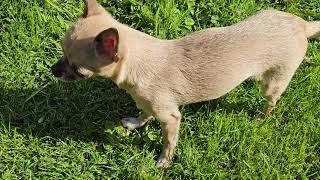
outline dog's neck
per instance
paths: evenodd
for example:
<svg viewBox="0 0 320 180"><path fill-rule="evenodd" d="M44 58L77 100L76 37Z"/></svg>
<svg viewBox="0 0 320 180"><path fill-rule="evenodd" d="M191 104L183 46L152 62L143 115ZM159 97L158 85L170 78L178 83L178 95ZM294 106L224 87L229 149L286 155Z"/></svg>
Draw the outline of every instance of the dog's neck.
<svg viewBox="0 0 320 180"><path fill-rule="evenodd" d="M121 59L120 60L115 67L113 75L111 79L121 88L129 91L135 87L139 87L145 84L156 75L156 68L161 68L156 66L161 64L169 59L169 49L172 45L171 41L165 40L161 40L148 35L144 33L128 27L124 25L119 25L120 31L122 39L120 43L120 49L126 49L120 52Z"/></svg>

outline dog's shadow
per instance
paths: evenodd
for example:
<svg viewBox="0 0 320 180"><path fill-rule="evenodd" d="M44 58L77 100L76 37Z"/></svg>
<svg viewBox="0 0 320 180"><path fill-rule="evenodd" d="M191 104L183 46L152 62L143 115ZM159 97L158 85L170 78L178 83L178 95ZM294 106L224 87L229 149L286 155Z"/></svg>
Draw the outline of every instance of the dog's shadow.
<svg viewBox="0 0 320 180"><path fill-rule="evenodd" d="M127 116L136 116L139 111L135 108L135 104L125 92L120 90L111 82L107 80L97 78L89 81L80 81L69 83L59 81L51 82L36 89L15 89L0 87L0 112L5 126L16 128L18 132L25 135L30 134L39 137L47 137L64 140L68 139L77 140L85 142L113 143L121 140L109 130L121 125L120 118Z"/></svg>
<svg viewBox="0 0 320 180"><path fill-rule="evenodd" d="M54 82L50 81L47 85L44 85L36 89L13 89L0 87L0 110L4 125L16 128L18 132L26 135L31 134L38 137L48 137L56 139L65 140L70 139L85 142L110 143L110 144L119 143L123 140L117 133L112 133L113 128L121 126L120 120L122 117L137 116L139 112L130 96L110 81L100 78L96 78L88 81L80 81L69 83L58 81ZM209 101L210 107L213 107L212 112L218 106L222 108L227 112L239 113L243 110L247 110L250 102L243 104L227 104L221 97L220 99ZM196 112L209 103L203 102L186 106L188 111ZM251 83L244 85L251 87ZM248 114L255 115L254 111Z"/></svg>

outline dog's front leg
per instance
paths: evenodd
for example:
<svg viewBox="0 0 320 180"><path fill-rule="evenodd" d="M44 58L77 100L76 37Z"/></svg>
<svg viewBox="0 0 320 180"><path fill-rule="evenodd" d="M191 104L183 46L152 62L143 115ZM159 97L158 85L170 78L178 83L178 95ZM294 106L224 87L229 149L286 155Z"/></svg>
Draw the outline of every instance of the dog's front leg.
<svg viewBox="0 0 320 180"><path fill-rule="evenodd" d="M170 166L178 140L179 131L181 119L181 114L178 110L172 113L166 113L158 115L157 116L157 117L160 121L162 129L162 133L164 141L164 146L161 154L158 160L157 165L162 168L167 168Z"/></svg>
<svg viewBox="0 0 320 180"><path fill-rule="evenodd" d="M124 127L130 130L133 130L141 127L145 125L147 121L148 122L151 118L152 120L152 116L148 114L143 112L138 118L129 117L127 118L123 118L121 121L121 122L123 126Z"/></svg>

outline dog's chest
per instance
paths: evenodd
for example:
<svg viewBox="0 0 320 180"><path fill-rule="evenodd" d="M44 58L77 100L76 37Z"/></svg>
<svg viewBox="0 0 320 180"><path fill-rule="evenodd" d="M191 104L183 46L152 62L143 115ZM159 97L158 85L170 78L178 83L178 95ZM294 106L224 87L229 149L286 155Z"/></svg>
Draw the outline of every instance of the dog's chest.
<svg viewBox="0 0 320 180"><path fill-rule="evenodd" d="M147 98L143 96L139 93L135 91L128 91L128 92L131 96L135 102L138 109L142 110L146 113L152 114L152 110L151 103Z"/></svg>

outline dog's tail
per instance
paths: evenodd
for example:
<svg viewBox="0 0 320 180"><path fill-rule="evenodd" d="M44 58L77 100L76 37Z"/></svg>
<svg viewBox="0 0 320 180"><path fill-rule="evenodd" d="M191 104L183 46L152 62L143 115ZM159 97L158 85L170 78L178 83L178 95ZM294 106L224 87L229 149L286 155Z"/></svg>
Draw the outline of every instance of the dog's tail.
<svg viewBox="0 0 320 180"><path fill-rule="evenodd" d="M309 39L316 38L320 36L320 21L315 21L311 22L307 22L306 27L306 34Z"/></svg>

